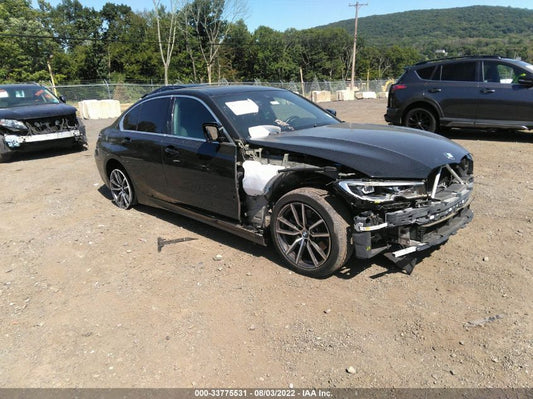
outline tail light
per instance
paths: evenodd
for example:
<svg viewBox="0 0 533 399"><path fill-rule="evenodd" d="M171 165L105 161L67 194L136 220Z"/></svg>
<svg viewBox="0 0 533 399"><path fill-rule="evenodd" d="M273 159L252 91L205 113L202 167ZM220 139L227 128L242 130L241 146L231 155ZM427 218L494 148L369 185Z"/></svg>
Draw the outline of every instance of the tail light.
<svg viewBox="0 0 533 399"><path fill-rule="evenodd" d="M391 93L392 93L398 90L406 89L407 87L407 85L403 84L395 84L391 86Z"/></svg>

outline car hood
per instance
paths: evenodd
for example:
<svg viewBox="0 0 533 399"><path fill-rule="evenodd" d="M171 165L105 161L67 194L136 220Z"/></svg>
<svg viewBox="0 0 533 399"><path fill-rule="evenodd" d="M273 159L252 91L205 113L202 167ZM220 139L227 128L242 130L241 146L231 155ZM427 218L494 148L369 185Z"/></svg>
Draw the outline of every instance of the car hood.
<svg viewBox="0 0 533 399"><path fill-rule="evenodd" d="M421 179L427 178L431 171L442 165L460 162L463 157L468 154L467 150L450 140L435 134L413 129L365 124L342 123L271 135L264 138L247 140L252 144L265 147L269 147L285 151L301 153L321 158L349 167L374 178L398 178Z"/></svg>
<svg viewBox="0 0 533 399"><path fill-rule="evenodd" d="M25 120L61 116L71 115L76 113L76 108L72 106L62 103L57 104L43 104L0 109L0 118L5 119Z"/></svg>

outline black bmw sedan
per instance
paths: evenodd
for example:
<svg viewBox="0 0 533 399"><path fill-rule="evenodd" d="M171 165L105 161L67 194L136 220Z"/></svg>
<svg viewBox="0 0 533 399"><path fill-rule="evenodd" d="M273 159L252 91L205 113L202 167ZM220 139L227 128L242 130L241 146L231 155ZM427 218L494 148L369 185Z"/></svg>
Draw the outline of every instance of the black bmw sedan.
<svg viewBox="0 0 533 399"><path fill-rule="evenodd" d="M271 242L287 264L299 273L315 277L328 276L347 263L350 258L365 259L384 253L410 273L419 252L443 243L472 219L473 161L468 151L459 145L438 135L407 128L343 123L328 111L289 91L257 86L192 87L168 87L146 96L133 105L110 126L100 132L94 156L100 175L111 191L114 203L125 210L139 203L159 207L196 219L264 245Z"/></svg>

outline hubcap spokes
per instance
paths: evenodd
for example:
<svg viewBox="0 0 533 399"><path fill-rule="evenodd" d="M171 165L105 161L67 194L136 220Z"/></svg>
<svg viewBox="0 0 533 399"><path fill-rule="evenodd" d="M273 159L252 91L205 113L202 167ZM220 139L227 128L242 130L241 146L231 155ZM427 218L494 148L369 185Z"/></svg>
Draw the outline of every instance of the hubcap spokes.
<svg viewBox="0 0 533 399"><path fill-rule="evenodd" d="M428 116L425 113L417 112L410 117L409 122L409 127L411 127L423 130L428 130L430 123Z"/></svg>
<svg viewBox="0 0 533 399"><path fill-rule="evenodd" d="M275 227L276 237L284 255L299 267L310 269L319 267L328 259L331 247L331 236L325 221L322 218L315 210L306 204L293 202L286 205L279 212Z"/></svg>
<svg viewBox="0 0 533 399"><path fill-rule="evenodd" d="M113 199L117 206L123 209L127 208L131 205L132 197L132 191L128 180L122 171L116 169L111 172L110 179L110 188L112 193Z"/></svg>

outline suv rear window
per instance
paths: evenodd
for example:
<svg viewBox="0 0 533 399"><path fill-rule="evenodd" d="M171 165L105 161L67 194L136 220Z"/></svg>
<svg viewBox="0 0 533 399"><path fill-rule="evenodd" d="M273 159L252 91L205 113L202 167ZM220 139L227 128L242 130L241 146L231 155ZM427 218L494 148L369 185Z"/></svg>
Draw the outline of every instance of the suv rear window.
<svg viewBox="0 0 533 399"><path fill-rule="evenodd" d="M435 68L435 66L429 66L431 67L422 68L417 70L416 72L418 76L422 79L428 80L431 78L433 71Z"/></svg>
<svg viewBox="0 0 533 399"><path fill-rule="evenodd" d="M456 62L458 63L453 63L442 65L441 70L441 75L440 80L453 81L475 81L475 74L476 62ZM438 77L435 77L435 80L438 80Z"/></svg>

